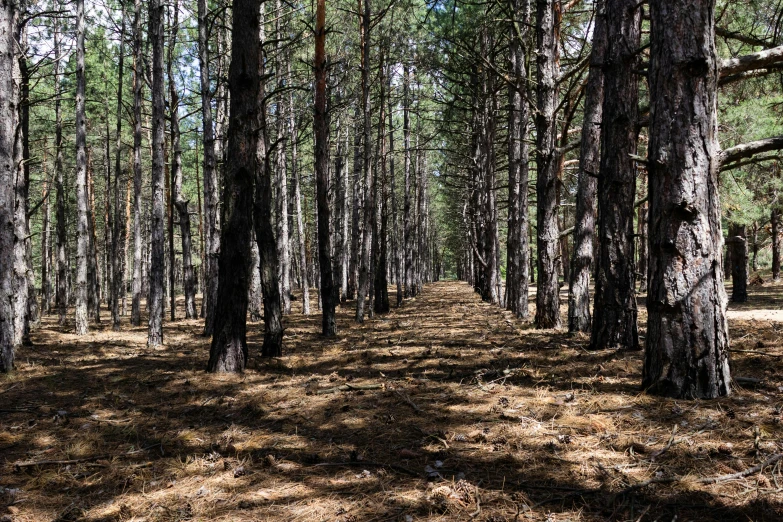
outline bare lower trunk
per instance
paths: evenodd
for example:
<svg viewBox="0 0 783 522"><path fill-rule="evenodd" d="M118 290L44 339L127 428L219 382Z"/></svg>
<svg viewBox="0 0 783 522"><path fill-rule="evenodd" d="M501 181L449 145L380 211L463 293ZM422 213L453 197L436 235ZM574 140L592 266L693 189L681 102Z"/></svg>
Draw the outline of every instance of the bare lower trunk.
<svg viewBox="0 0 783 522"><path fill-rule="evenodd" d="M648 237L647 233L648 225L648 203L646 202L638 206L638 217L639 253L638 257L639 261L638 266L637 273L639 280L639 293L646 293L648 288Z"/></svg>
<svg viewBox="0 0 783 522"><path fill-rule="evenodd" d="M325 44L326 36L325 13L326 9L325 0L317 0L315 35L315 92L314 115L315 155L316 196L318 219L318 253L320 269L322 310L322 335L333 337L336 333L335 310L335 297L331 256L330 212L328 194L328 142L329 124L326 95L326 63Z"/></svg>
<svg viewBox="0 0 783 522"><path fill-rule="evenodd" d="M393 67L389 65L387 71L388 107L389 158L390 191L392 211L392 227L391 231L392 237L391 246L392 244L393 270L394 280L396 287L396 306L398 307L402 304L403 298L402 269L403 269L402 252L400 246L398 224L398 202L396 190L396 180L394 154L395 150L394 141L394 130L392 96L392 77ZM347 234L347 222L344 229Z"/></svg>
<svg viewBox="0 0 783 522"><path fill-rule="evenodd" d="M528 164L529 146L527 142L529 119L529 106L527 100L527 71L525 60L530 12L529 0L512 0L511 4L513 15L523 21L518 25L522 34L517 35L514 26L510 30L510 60L514 83L509 88L509 113L508 117L509 133L508 142L509 170L507 260L505 307L520 318L526 319L529 315L528 306L528 290L529 278L527 257L529 252L528 239Z"/></svg>
<svg viewBox="0 0 783 522"><path fill-rule="evenodd" d="M154 348L163 344L164 286L164 234L165 204L164 191L165 177L164 152L165 130L164 74L163 61L164 41L163 4L161 0L151 0L149 11L149 35L152 45L152 137L151 141L152 155L152 205L151 228L151 255L149 277L150 286L148 303L149 313L148 347Z"/></svg>
<svg viewBox="0 0 783 522"><path fill-rule="evenodd" d="M354 151L353 162L352 195L351 228L350 256L346 296L347 299L354 299L356 295L358 280L359 260L360 256L361 232L360 228L361 218L360 206L361 196L360 183L362 171L362 144L361 142L362 134L359 120L361 115L358 103L354 113L354 138L353 147Z"/></svg>
<svg viewBox="0 0 783 522"><path fill-rule="evenodd" d="M771 219L770 217L771 227L772 253L772 276L773 280L778 281L780 278L781 258L780 237L781 232L780 230L781 210L775 207L771 212Z"/></svg>
<svg viewBox="0 0 783 522"><path fill-rule="evenodd" d="M207 0L197 0L198 16L198 45L203 135L203 163L204 229L204 244L203 257L204 273L203 312L205 319L204 336L212 335L215 305L217 300L218 282L218 258L220 250L220 217L219 208L215 134L213 126L212 99L210 82L207 7Z"/></svg>
<svg viewBox="0 0 783 522"><path fill-rule="evenodd" d="M403 213L403 237L404 259L404 297L415 297L415 288L413 282L414 277L413 273L414 269L413 262L414 250L413 239L413 200L414 196L411 171L410 102L409 98L410 88L410 72L408 66L404 64L403 73L403 129L404 151L404 190Z"/></svg>
<svg viewBox="0 0 783 522"><path fill-rule="evenodd" d="M221 237L222 248L219 260L219 290L214 319L214 329L208 366L209 372L241 372L246 366L248 355L246 328L251 262L250 249L254 179L256 170L259 79L259 0L238 0L234 2L232 32L233 42L229 81L231 92L228 151L231 161L225 166L225 221Z"/></svg>
<svg viewBox="0 0 783 522"><path fill-rule="evenodd" d="M537 0L537 22L536 27L538 76L537 81L536 150L537 180L536 186L537 202L537 243L538 249L536 310L535 323L538 328L554 328L560 326L558 264L557 177L559 155L556 149L556 136L557 78L559 74L559 44L560 2L556 0Z"/></svg>
<svg viewBox="0 0 783 522"><path fill-rule="evenodd" d="M363 151L362 155L364 180L363 184L364 202L361 255L358 282L356 312L356 321L360 323L364 320L366 300L370 294L372 253L371 248L372 243L373 215L375 211L375 203L373 197L373 173L371 167L371 118L369 72L371 12L370 0L363 0L363 11L360 16L360 22L362 58L361 87L363 126Z"/></svg>
<svg viewBox="0 0 783 522"><path fill-rule="evenodd" d="M714 38L714 1L694 2L687 0L652 0L650 4L651 26L651 47L649 77L651 102L649 134L649 197L650 285L647 302L649 316L642 384L647 391L673 397L711 398L730 394L729 343L721 254L723 243L718 185L717 105L716 100L718 71Z"/></svg>
<svg viewBox="0 0 783 522"><path fill-rule="evenodd" d="M144 241L143 232L142 169L141 158L142 136L142 116L141 112L144 60L142 47L141 20L141 0L134 0L133 42L134 58L133 91L133 120L134 124L133 137L133 218L134 236L133 259L131 322L133 326L141 326L141 300L144 288L143 281L143 250Z"/></svg>
<svg viewBox="0 0 783 522"><path fill-rule="evenodd" d="M266 109L264 84L260 83L256 100L256 147L255 152L256 184L254 210L254 223L260 258L261 281L263 293L265 333L261 353L262 357L278 357L282 355L283 341L282 306L277 277L278 271L278 261L272 222L272 172L267 141ZM259 47L256 60L258 76L262 79L265 75L263 50ZM264 3L260 7L263 21Z"/></svg>
<svg viewBox="0 0 783 522"><path fill-rule="evenodd" d="M120 3L122 18L120 36L120 46L118 70L118 78L115 143L115 160L114 177L112 190L114 207L111 251L111 300L112 328L115 332L120 330L120 296L124 275L122 258L123 246L127 232L122 214L120 177L121 173L122 123L125 109L123 105L123 91L125 36L125 13L124 4Z"/></svg>
<svg viewBox="0 0 783 522"><path fill-rule="evenodd" d="M54 176L56 187L56 258L57 262L56 291L55 301L59 316L59 324L64 325L67 320L68 288L67 281L68 267L65 206L65 175L63 165L62 128L62 122L60 72L60 51L59 20L54 18L54 54L56 61L54 75L55 105L55 153Z"/></svg>
<svg viewBox="0 0 783 522"><path fill-rule="evenodd" d="M606 7L604 1L597 3L589 70L584 103L584 120L581 133L581 146L577 186L575 217L573 237L573 251L569 284L568 321L569 332L589 332L591 328L590 295L590 276L594 255L597 177L600 166L601 126L603 111L604 85L604 75L603 68L606 49Z"/></svg>
<svg viewBox="0 0 783 522"><path fill-rule="evenodd" d="M170 124L172 159L171 167L172 185L172 202L178 213L181 239L183 276L183 286L185 301L185 319L193 319L197 317L195 298L196 291L195 278L192 260L192 244L189 205L189 201L184 198L182 191L183 176L182 159L182 152L180 142L179 109L179 95L176 88L176 84L172 69L174 58L174 50L177 42L179 2L175 0L173 4L168 66L169 88ZM172 317L174 317L174 278L170 281L172 300Z"/></svg>
<svg viewBox="0 0 783 522"><path fill-rule="evenodd" d="M15 349L13 297L13 284L14 276L13 259L14 237L14 187L16 172L14 151L16 126L18 121L19 89L18 78L15 74L17 66L17 44L15 36L17 27L18 5L10 1L0 5L0 372L9 373L14 369Z"/></svg>
<svg viewBox="0 0 783 522"><path fill-rule="evenodd" d="M599 209L598 228L599 248L596 273L594 313L590 349L605 349L638 350L637 309L635 295L634 218L636 172L635 161L631 158L637 153L638 86L638 69L641 28L641 8L636 0L606 0L606 11L613 14L607 20L607 46L604 64L604 96L601 141L601 164L598 181L598 197Z"/></svg>
<svg viewBox="0 0 783 522"><path fill-rule="evenodd" d="M77 335L85 335L88 330L88 294L89 234L87 180L86 135L85 95L84 28L84 0L77 0L76 7L77 40L76 45L76 98L75 102L76 110L76 189L77 211L77 254L75 323Z"/></svg>
<svg viewBox="0 0 783 522"><path fill-rule="evenodd" d="M296 161L297 146L296 142L298 137L296 124L292 121L291 129L293 144L292 155L293 159L292 166L292 177L294 185L294 196L297 221L297 229L299 252L302 294L302 312L305 316L310 314L309 278L306 250L305 223L302 208L302 204L301 183L299 177L299 170Z"/></svg>
<svg viewBox="0 0 783 522"><path fill-rule="evenodd" d="M731 266L732 290L731 301L739 303L747 302L748 262L748 246L746 234L747 229L745 225L731 225L729 228L729 236L727 240L728 247L731 251Z"/></svg>
<svg viewBox="0 0 783 522"><path fill-rule="evenodd" d="M13 228L15 237L13 247L13 272L14 343L16 346L29 343L29 326L28 301L30 293L27 265L27 246L29 231L27 214L29 203L29 151L27 135L29 131L29 82L25 55L25 32L23 27L13 28L22 51L14 53L17 58L13 76L19 79L19 96L17 108L15 135L16 139L14 164L14 199Z"/></svg>
<svg viewBox="0 0 783 522"><path fill-rule="evenodd" d="M248 314L250 322L257 322L261 320L263 316L263 305L260 266L260 256L255 231L251 230L250 250L251 256L251 263L250 280L248 292Z"/></svg>
<svg viewBox="0 0 783 522"><path fill-rule="evenodd" d="M100 324L100 303L101 299L98 266L97 244L95 214L94 179L90 149L88 149L87 159L87 175L88 183L87 187L88 199L88 229L89 233L88 276L88 307L89 315L93 318L96 323ZM110 137L107 133L107 142Z"/></svg>

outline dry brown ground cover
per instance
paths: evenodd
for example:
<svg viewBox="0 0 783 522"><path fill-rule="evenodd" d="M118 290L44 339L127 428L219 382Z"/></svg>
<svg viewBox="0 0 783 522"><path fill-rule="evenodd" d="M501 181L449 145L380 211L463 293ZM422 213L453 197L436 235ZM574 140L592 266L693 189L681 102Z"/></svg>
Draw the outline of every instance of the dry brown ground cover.
<svg viewBox="0 0 783 522"><path fill-rule="evenodd" d="M755 319L731 320L734 353L733 374L761 380L737 388L730 398L706 402L663 399L640 394L641 360L640 353L587 352L587 339L556 331L537 331L498 308L481 302L465 283L443 282L427 286L422 295L387 315L355 326L351 306L338 311L339 338L324 341L318 334L319 317L287 316L285 357L265 362L257 358L261 325L252 326L252 367L241 376L217 376L204 373L209 342L200 336L201 321L166 323L166 350L147 351L145 328L127 328L116 334L105 325L81 339L49 317L34 335L34 346L20 349L18 373L0 380L0 519L15 521L207 521L294 520L366 521L459 520L498 521L527 520L783 520L782 461L761 468L756 465L781 452L782 323ZM753 288L763 306L780 306L778 287Z"/></svg>

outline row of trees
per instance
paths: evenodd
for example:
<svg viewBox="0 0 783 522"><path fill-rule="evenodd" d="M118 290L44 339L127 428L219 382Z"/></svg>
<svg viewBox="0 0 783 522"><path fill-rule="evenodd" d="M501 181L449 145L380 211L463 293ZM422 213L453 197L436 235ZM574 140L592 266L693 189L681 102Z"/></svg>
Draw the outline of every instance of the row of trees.
<svg viewBox="0 0 783 522"><path fill-rule="evenodd" d="M430 84L406 35L416 31L422 5L336 5L325 18L325 6L271 2L111 2L104 4L53 2L8 4L13 29L4 44L15 74L8 86L11 169L3 188L12 199L9 251L14 255L2 274L8 275L9 331L3 342L3 371L13 369L14 353L43 314L57 312L60 322L84 336L108 306L113 329L141 324L146 311L149 347L163 345L163 319L204 317L204 334L213 337L210 371L239 371L247 364L246 321L265 320L264 356L280 355L283 341L282 315L292 312L292 286L301 291L301 313L310 314L310 288L317 288L325 335L335 334L335 306L356 299L356 321L390 309L388 283L397 285L396 305L419 292L423 283L442 273L441 253L429 186ZM200 311L195 300L200 289L203 296Z"/></svg>
<svg viewBox="0 0 783 522"><path fill-rule="evenodd" d="M724 266L734 275L734 299L743 300L749 248L769 238L774 278L780 266L777 150L783 145L778 126L775 75L783 59L778 28L783 9L768 0L755 0L749 5L713 1L557 0L508 0L501 3L380 1L302 4L254 0L96 4L40 2L4 6L3 66L13 73L3 79L3 163L0 210L1 369L13 369L14 350L26 341L40 314L54 311L81 336L100 318L102 302L111 310L113 328L141 323L146 301L149 346L163 345L163 317L178 318L177 294L184 295L183 317L204 316L204 334L212 337L210 371L241 371L247 362L246 322L264 319L264 356L282 353L284 315L292 312L293 287L299 288L303 313L310 313L310 288L317 288L324 335L336 333L335 307L355 298L355 321L389 310L391 286L397 306L420 291L423 283L448 273L470 281L483 298L527 318L529 283L536 282L536 326L560 327L560 281L568 285L568 329L590 333L592 349L639 349L636 292L646 290L649 319L645 351L644 387L671 396L715 397L729 392L729 377ZM723 243L730 245L730 263L723 259ZM724 240L723 221L732 225Z"/></svg>
<svg viewBox="0 0 783 522"><path fill-rule="evenodd" d="M590 349L639 350L637 281L647 296L648 319L643 385L649 391L677 397L713 397L729 394L728 332L724 284L721 191L735 171L745 168L777 168L777 153L783 138L765 138L720 149L717 91L735 93L744 84L768 85L783 56L774 25L764 20L769 4L759 11L711 1L640 2L633 0L570 1L548 0L510 0L502 4L448 3L434 15L433 31L442 50L442 82L446 91L444 129L449 199L461 213L449 241L457 256L457 271L486 300L506 307L522 319L528 316L528 282L536 279L536 327L560 328L560 275L568 286L568 331L590 333ZM734 299L743 300L748 256L744 227L731 226L727 242L733 254ZM505 289L502 285L502 210L497 192L506 188ZM779 260L778 210L772 212L771 244ZM720 59L715 32L725 38L720 50L737 57ZM722 139L737 142L742 132ZM736 208L730 222L740 222ZM591 303L590 279L596 286Z"/></svg>

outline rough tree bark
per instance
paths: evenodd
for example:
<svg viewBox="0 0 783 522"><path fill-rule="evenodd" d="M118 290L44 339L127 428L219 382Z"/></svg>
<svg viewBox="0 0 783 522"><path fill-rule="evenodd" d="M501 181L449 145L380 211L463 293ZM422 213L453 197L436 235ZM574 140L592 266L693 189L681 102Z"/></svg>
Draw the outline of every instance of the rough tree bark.
<svg viewBox="0 0 783 522"><path fill-rule="evenodd" d="M413 191L411 169L411 139L410 116L410 69L407 63L403 65L403 125L404 159L403 235L404 261L404 297L409 298L415 296L415 286L413 282L414 277L413 273L414 269L413 257L414 253L413 239L413 223L412 218L413 206Z"/></svg>
<svg viewBox="0 0 783 522"><path fill-rule="evenodd" d="M14 1L6 1L0 7L0 372L7 373L14 369L15 347L13 297L13 259L14 237L13 219L14 207L14 183L16 172L16 160L14 151L16 128L18 120L19 91L18 76L14 74L17 66L17 44L15 36L18 12L18 4Z"/></svg>
<svg viewBox="0 0 783 522"><path fill-rule="evenodd" d="M387 70L388 112L389 156L390 193L391 197L392 213L392 248L394 279L396 286L396 306L399 307L403 300L403 295L402 272L403 268L402 251L400 247L398 224L398 201L397 196L394 154L395 150L394 139L394 130L392 96L392 78L393 70L392 65L388 64ZM344 223L344 243L347 243L347 212ZM346 177L343 195L347 194L347 175ZM345 262L343 262L343 269L345 270Z"/></svg>
<svg viewBox="0 0 783 522"><path fill-rule="evenodd" d="M204 225L204 240L205 246L203 254L204 273L203 314L205 318L204 336L212 335L215 305L217 300L218 282L218 259L220 251L220 221L216 153L215 133L213 124L212 101L213 97L210 82L208 30L207 13L207 0L197 0L198 22L198 54L199 62L202 118L203 154L203 187L205 224Z"/></svg>
<svg viewBox="0 0 783 522"><path fill-rule="evenodd" d="M639 252L638 257L639 261L637 271L639 279L639 293L646 293L648 288L648 232L648 204L646 201L638 206L638 218Z"/></svg>
<svg viewBox="0 0 783 522"><path fill-rule="evenodd" d="M748 254L747 227L744 225L733 224L729 226L728 240L726 240L731 251L731 267L732 289L731 301L739 303L747 302L748 264Z"/></svg>
<svg viewBox="0 0 783 522"><path fill-rule="evenodd" d="M780 240L780 230L781 210L778 208L773 208L770 219L771 225L772 257L772 277L774 281L780 280L781 257Z"/></svg>
<svg viewBox="0 0 783 522"><path fill-rule="evenodd" d="M61 94L60 62L61 56L59 25L59 19L54 17L53 54L56 62L54 70L55 110L55 153L54 176L56 187L56 248L57 270L55 300L59 315L59 324L64 325L67 321L67 282L68 266L65 206L65 175L63 165L63 158Z"/></svg>
<svg viewBox="0 0 783 522"><path fill-rule="evenodd" d="M260 259L261 280L263 293L265 332L261 355L265 357L278 357L282 355L283 337L281 299L277 277L278 263L272 220L272 171L267 140L266 112L264 83L259 83L256 105L255 125L256 133L256 176L255 180L256 186L253 218ZM262 45L258 47L256 61L258 78L265 78L265 59ZM264 13L264 5L262 2L260 9L262 21ZM258 31L263 35L263 21Z"/></svg>
<svg viewBox="0 0 783 522"><path fill-rule="evenodd" d="M123 248L127 232L124 225L126 220L122 219L120 177L121 173L122 125L124 110L123 102L125 31L126 25L124 3L120 2L121 17L120 44L118 71L117 106L116 113L115 156L114 177L112 190L114 211L113 222L111 253L111 270L112 274L111 299L112 327L113 331L119 331L121 319L120 312L120 293L125 291L122 285L124 279L122 258Z"/></svg>
<svg viewBox="0 0 783 522"><path fill-rule="evenodd" d="M587 83L585 93L583 126L582 125L573 240L573 248L569 286L568 319L568 332L589 332L591 328L590 295L590 274L594 256L597 178L600 165L601 132L604 92L604 58L607 44L606 35L606 6L603 0L596 5L595 22Z"/></svg>
<svg viewBox="0 0 783 522"><path fill-rule="evenodd" d="M263 298L261 282L260 261L260 256L258 246L256 239L255 232L251 230L250 248L251 258L251 264L250 281L248 291L248 308L249 320L252 322L257 322L261 320L263 316Z"/></svg>
<svg viewBox="0 0 783 522"><path fill-rule="evenodd" d="M346 296L347 299L354 299L357 291L361 236L360 224L361 222L361 205L360 207L361 196L360 183L362 171L362 145L361 143L362 135L360 118L361 114L358 102L355 107L354 118L354 134L353 149L354 151L353 162L351 229L350 255Z"/></svg>
<svg viewBox="0 0 783 522"><path fill-rule="evenodd" d="M387 226L387 187L385 121L386 115L385 91L386 83L383 76L385 71L384 54L382 50L379 60L379 95L378 99L379 113L377 148L377 163L376 172L380 169L380 179L376 180L375 189L376 209L375 224L376 228L374 249L374 288L373 309L375 313L386 313L390 310L389 303L387 269L388 265L387 244L388 231Z"/></svg>
<svg viewBox="0 0 783 522"><path fill-rule="evenodd" d="M144 59L142 45L141 8L141 0L134 0L133 43L134 64L133 77L133 188L133 218L134 236L132 290L131 325L136 326L141 326L141 300L144 287L142 266L143 262L144 240L143 227L142 174L141 154L142 142L142 95Z"/></svg>
<svg viewBox="0 0 783 522"><path fill-rule="evenodd" d="M51 305L51 232L50 228L51 218L50 214L51 187L52 183L48 176L47 167L47 160L46 140L44 140L44 148L42 165L44 177L43 192L44 192L42 213L43 217L42 230L41 257L41 290L42 294L41 307L42 314L49 314Z"/></svg>
<svg viewBox="0 0 783 522"><path fill-rule="evenodd" d="M327 111L326 88L326 62L325 43L326 37L325 14L326 9L325 0L317 0L316 9L315 42L315 93L314 116L316 190L318 221L318 249L321 281L322 319L322 334L326 336L336 335L335 310L335 297L331 257L330 209L328 202L328 145L329 121ZM368 6L370 0L365 0Z"/></svg>
<svg viewBox="0 0 783 522"><path fill-rule="evenodd" d="M651 108L650 115L648 168L650 213L649 230L650 254L650 286L647 299L649 315L642 384L650 392L673 397L711 398L730 394L729 343L721 254L723 245L718 185L718 159L716 98L718 71L714 37L714 0L652 0L650 4L651 26L651 54L649 74Z"/></svg>
<svg viewBox="0 0 783 522"><path fill-rule="evenodd" d="M292 178L294 185L294 193L295 207L297 218L297 229L301 278L302 294L302 312L305 316L310 314L309 273L306 252L306 241L305 234L304 217L302 209L302 202L301 185L299 177L299 169L296 161L297 153L298 127L292 117L290 130L293 143L292 148Z"/></svg>
<svg viewBox="0 0 783 522"><path fill-rule="evenodd" d="M364 200L363 207L363 227L357 295L356 314L356 321L360 323L364 322L365 302L370 292L372 254L371 250L372 240L373 216L375 212L375 204L373 196L373 173L371 167L371 117L369 71L369 58L371 46L370 36L371 20L371 6L369 0L363 0L363 10L360 8L361 71L361 100L363 120L363 151L362 155L364 180L363 185Z"/></svg>
<svg viewBox="0 0 783 522"><path fill-rule="evenodd" d="M164 226L165 206L164 191L165 177L164 152L165 130L164 69L164 25L163 14L164 6L162 0L151 0L149 7L149 35L152 45L152 136L151 140L152 156L152 192L151 237L150 243L151 253L149 276L150 287L148 300L149 314L148 347L153 348L163 345L164 281Z"/></svg>
<svg viewBox="0 0 783 522"><path fill-rule="evenodd" d="M528 73L525 62L528 28L530 20L530 0L510 0L510 7L513 18L510 29L510 57L513 85L509 87L509 113L508 117L509 135L508 139L509 171L507 259L505 306L519 318L527 319L529 315L528 304L528 288L529 282L528 259L529 251L528 238L529 220L528 216L529 148L527 141L529 122L529 105L526 98L527 90Z"/></svg>
<svg viewBox="0 0 783 522"><path fill-rule="evenodd" d="M192 259L192 244L189 205L190 201L184 198L182 190L183 175L178 106L179 108L179 95L176 88L176 84L172 69L174 58L174 50L177 42L179 2L175 0L173 4L168 65L169 89L170 124L172 159L171 167L172 185L172 202L178 213L181 238L183 274L183 286L185 301L185 319L192 319L197 317L195 298L196 289ZM172 317L174 317L174 282L173 277L171 281L172 309Z"/></svg>
<svg viewBox="0 0 783 522"><path fill-rule="evenodd" d="M86 138L85 90L85 51L84 47L85 29L84 0L77 0L76 5L76 97L75 101L76 113L76 186L77 216L77 254L75 320L75 330L77 335L85 335L88 331L88 273L89 237L87 177Z"/></svg>
<svg viewBox="0 0 783 522"><path fill-rule="evenodd" d="M278 271L278 277L283 313L288 315L291 311L290 256L290 249L288 205L287 164L286 156L288 139L283 139L278 145L276 151L275 174L275 197L277 224L276 246L279 260ZM284 36L282 1L277 0L275 21L276 35L276 61L275 72L278 90L291 83L290 68L287 77L284 73L283 62L290 64L290 55L283 52L282 45ZM288 107L285 101L285 97L281 94L278 98L276 105L276 122L278 139L282 139L286 134L286 128L288 124L288 113L294 110L293 106Z"/></svg>
<svg viewBox="0 0 783 522"><path fill-rule="evenodd" d="M254 176L256 169L259 78L259 0L235 0L233 11L231 64L229 69L230 103L227 152L231 160L226 166L224 208L226 220L221 235L222 248L219 259L219 289L214 318L214 331L207 370L211 372L241 372L246 366L248 355L246 332L248 293L251 265L250 241L251 237Z"/></svg>
<svg viewBox="0 0 783 522"><path fill-rule="evenodd" d="M17 44L19 48L14 74L19 80L19 91L15 154L15 183L14 232L15 236L13 253L14 261L14 279L13 288L15 345L30 344L29 334L31 318L31 297L35 303L34 287L28 269L29 222L28 218L30 173L29 164L29 79L26 57L26 32L22 24L15 28Z"/></svg>
<svg viewBox="0 0 783 522"><path fill-rule="evenodd" d="M561 325L559 309L559 288L557 264L558 249L557 190L558 153L556 149L557 122L556 117L559 44L560 0L536 0L537 14L536 32L537 46L537 79L536 150L537 180L536 184L537 204L537 245L538 249L536 310L535 323L538 328L555 328Z"/></svg>
<svg viewBox="0 0 783 522"><path fill-rule="evenodd" d="M636 165L632 157L637 151L638 87L638 69L641 28L641 7L636 0L606 0L607 24L607 45L604 62L604 95L601 140L601 156L598 183L598 249L596 273L594 311L590 349L639 350L635 293L634 216Z"/></svg>

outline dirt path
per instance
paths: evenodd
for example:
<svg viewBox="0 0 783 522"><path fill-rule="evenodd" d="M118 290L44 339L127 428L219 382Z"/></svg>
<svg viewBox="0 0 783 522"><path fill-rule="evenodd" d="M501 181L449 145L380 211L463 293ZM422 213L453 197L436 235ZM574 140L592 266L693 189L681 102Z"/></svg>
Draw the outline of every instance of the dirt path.
<svg viewBox="0 0 783 522"><path fill-rule="evenodd" d="M324 341L318 334L319 317L287 316L285 357L269 361L259 360L260 324L251 328L251 368L242 376L214 376L203 373L209 347L198 320L166 323L167 350L148 352L144 327L115 333L106 328L80 340L48 319L34 335L35 346L19 350L20 371L0 381L0 515L15 521L256 521L483 520L672 520L783 520L780 468L739 480L709 485L693 480L742 471L780 450L783 371L777 323L732 321L735 348L749 351L734 354L734 374L762 378L760 386L717 401L691 402L653 398L640 393L641 355L585 351L586 339L551 331L537 331L496 307L481 302L465 283L443 282L427 286L423 294L387 315L358 326L351 321L353 307L338 309L338 338ZM633 488L649 479L677 481ZM15 463L44 461L44 465L15 468Z"/></svg>

